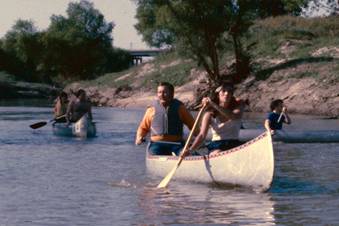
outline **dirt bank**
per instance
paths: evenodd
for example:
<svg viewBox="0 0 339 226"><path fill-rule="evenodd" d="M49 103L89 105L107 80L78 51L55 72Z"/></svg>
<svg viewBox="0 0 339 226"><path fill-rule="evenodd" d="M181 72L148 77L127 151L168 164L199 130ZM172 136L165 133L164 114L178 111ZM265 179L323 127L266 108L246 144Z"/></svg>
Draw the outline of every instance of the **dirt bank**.
<svg viewBox="0 0 339 226"><path fill-rule="evenodd" d="M296 50L296 45L289 40L283 42L278 50L282 53L280 56L272 57L265 56L256 58L253 62L254 68L253 74L240 84L237 85L236 96L245 99L249 99L249 110L255 112L268 112L270 102L274 99L283 99L291 113L321 115L335 118L339 118L339 47L331 46L315 48L303 57L294 57L290 54ZM206 83L206 72L196 68L194 64L190 69L181 66L189 65L191 61L175 59L164 61L156 61L145 63L131 70L122 73L118 75L107 75L94 81L90 81L86 83L74 83L67 87L66 90L82 88L86 89L93 103L99 106L128 107L144 107L150 104L154 98L155 91L150 84L155 84L153 81L164 78L167 72L166 81L185 77L184 85L176 86L176 97L185 103L189 106L195 102L195 95ZM233 61L225 60L226 64L223 67L227 69Z"/></svg>
<svg viewBox="0 0 339 226"><path fill-rule="evenodd" d="M267 112L269 109L269 103L274 99L278 98L283 99L291 113L321 115L338 118L339 114L339 89L338 84L335 79L332 81L322 81L317 78L297 78L289 77L283 74L289 73L289 71L283 71L283 70L272 74L267 80L257 80L252 76L247 79L237 87L236 96L244 99L248 99L250 103L248 110L255 112ZM145 107L151 103L155 96L155 91L135 89L128 87L119 89L113 88L107 88L103 89L97 87L92 86L85 88L89 95L93 103L99 106L126 107L134 108L139 107ZM204 72L193 71L190 76L198 78L182 86L176 88L176 97L188 105L194 102L194 92L204 81ZM81 87L80 83L75 83L68 87L75 90ZM294 70L303 70L303 68L296 67ZM284 75L287 78L281 79L280 77Z"/></svg>

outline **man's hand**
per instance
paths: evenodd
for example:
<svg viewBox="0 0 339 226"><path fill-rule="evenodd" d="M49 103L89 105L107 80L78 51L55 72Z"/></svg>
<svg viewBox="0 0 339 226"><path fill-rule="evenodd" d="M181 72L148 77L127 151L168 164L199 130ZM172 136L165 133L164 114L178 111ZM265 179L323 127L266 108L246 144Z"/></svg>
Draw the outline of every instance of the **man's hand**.
<svg viewBox="0 0 339 226"><path fill-rule="evenodd" d="M284 113L287 113L287 107L285 105L282 109L283 114Z"/></svg>
<svg viewBox="0 0 339 226"><path fill-rule="evenodd" d="M138 145L143 144L141 143L145 142L145 138L144 137L140 137L135 140L135 144Z"/></svg>

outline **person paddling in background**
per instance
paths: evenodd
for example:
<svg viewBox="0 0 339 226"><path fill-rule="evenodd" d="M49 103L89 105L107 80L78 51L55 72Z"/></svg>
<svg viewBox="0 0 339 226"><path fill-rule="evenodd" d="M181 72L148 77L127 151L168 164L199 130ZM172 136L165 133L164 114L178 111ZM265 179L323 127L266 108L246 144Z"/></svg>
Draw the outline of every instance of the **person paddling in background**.
<svg viewBox="0 0 339 226"><path fill-rule="evenodd" d="M264 125L267 131L270 131L273 136L276 130L281 130L283 126L283 123L290 124L291 124L291 120L289 116L288 115L286 106L284 106L283 100L279 99L278 99L271 101L270 107L271 111L268 115L266 120L265 121Z"/></svg>
<svg viewBox="0 0 339 226"><path fill-rule="evenodd" d="M221 151L229 149L237 146L241 144L239 140L239 133L241 128L242 122L242 118L245 106L244 101L235 98L233 94L234 94L234 86L230 83L225 83L219 87L215 91L217 95L213 103L210 98L205 97L202 101L202 105L207 105L208 108L206 112L203 117L201 124L200 132L189 149L191 152L198 148L205 139L209 128L211 128L212 136L212 140L207 146L210 154L215 154Z"/></svg>
<svg viewBox="0 0 339 226"><path fill-rule="evenodd" d="M69 103L66 114L67 116L67 120L69 123L78 121L83 115L88 114L89 121L90 120L92 120L92 117L91 104L87 97L86 93L83 89L79 89L76 94L76 98Z"/></svg>
<svg viewBox="0 0 339 226"><path fill-rule="evenodd" d="M138 145L142 143L149 132L151 133L149 148L150 155L179 155L183 146L183 127L184 123L191 130L194 124L194 119L182 102L174 98L174 88L172 84L165 82L161 82L157 88L157 98L150 107L148 107L142 120L138 128L136 136L135 144Z"/></svg>
<svg viewBox="0 0 339 226"><path fill-rule="evenodd" d="M54 108L54 114L55 122L59 123L60 122L66 122L66 117L67 107L69 103L68 98L68 94L63 91L62 91L57 98L56 101ZM65 117L62 117L63 116Z"/></svg>

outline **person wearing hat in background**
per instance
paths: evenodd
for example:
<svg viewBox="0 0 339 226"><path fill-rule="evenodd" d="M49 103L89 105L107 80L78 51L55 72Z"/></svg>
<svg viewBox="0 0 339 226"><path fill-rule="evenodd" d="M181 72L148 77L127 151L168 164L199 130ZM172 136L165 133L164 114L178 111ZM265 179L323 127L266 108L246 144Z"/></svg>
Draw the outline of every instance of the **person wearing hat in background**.
<svg viewBox="0 0 339 226"><path fill-rule="evenodd" d="M193 151L198 148L205 139L209 128L211 128L212 136L212 140L207 146L210 154L215 154L222 151L235 147L241 144L239 140L239 133L241 128L242 122L242 118L245 106L245 102L240 99L234 98L234 88L233 84L229 83L225 83L215 90L216 96L214 101L207 97L203 98L202 103L203 105L207 105L208 108L206 112L203 117L201 124L200 132L193 142L190 147L190 151Z"/></svg>

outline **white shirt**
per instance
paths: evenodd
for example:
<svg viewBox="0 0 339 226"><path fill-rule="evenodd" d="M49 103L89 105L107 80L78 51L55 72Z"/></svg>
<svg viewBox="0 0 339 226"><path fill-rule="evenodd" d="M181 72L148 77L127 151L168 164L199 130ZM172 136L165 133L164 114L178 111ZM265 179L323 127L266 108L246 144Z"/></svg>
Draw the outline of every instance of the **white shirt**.
<svg viewBox="0 0 339 226"><path fill-rule="evenodd" d="M211 123L212 141L223 140L238 140L239 138L239 134L242 122L241 119L237 119L229 120L225 122L221 122L219 118L217 117L211 119Z"/></svg>

